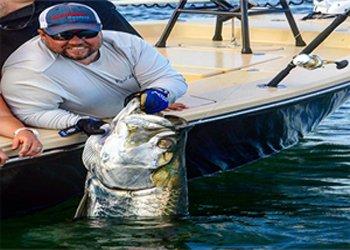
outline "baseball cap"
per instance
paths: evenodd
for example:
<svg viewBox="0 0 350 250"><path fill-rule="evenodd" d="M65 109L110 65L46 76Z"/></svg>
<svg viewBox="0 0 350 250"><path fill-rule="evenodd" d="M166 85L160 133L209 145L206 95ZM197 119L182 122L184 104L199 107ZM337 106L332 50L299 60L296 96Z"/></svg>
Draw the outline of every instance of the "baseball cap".
<svg viewBox="0 0 350 250"><path fill-rule="evenodd" d="M102 30L102 25L100 20L96 12L91 8L83 4L73 3L64 3L49 7L42 12L39 17L40 28L44 29L45 32L50 35L55 35L59 33L71 30L90 30L98 32Z"/></svg>

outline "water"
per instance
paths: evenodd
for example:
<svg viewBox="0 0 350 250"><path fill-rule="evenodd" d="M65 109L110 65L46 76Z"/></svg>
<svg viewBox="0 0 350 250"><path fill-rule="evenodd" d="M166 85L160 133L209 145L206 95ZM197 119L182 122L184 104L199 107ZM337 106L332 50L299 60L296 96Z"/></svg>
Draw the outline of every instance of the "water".
<svg viewBox="0 0 350 250"><path fill-rule="evenodd" d="M228 172L216 176L194 180L189 183L190 217L175 221L167 220L145 220L139 221L112 219L104 220L82 220L75 223L71 220L78 202L76 199L38 214L15 219L4 220L1 224L1 248L108 248L133 248L222 249L269 248L304 249L350 249L350 243L350 111L350 100L332 115L322 122L315 132L307 136L297 145L274 156L243 167L233 172Z"/></svg>
<svg viewBox="0 0 350 250"><path fill-rule="evenodd" d="M1 248L93 248L116 249L121 248L142 249L146 248L195 249L249 249L253 248L264 249L276 248L281 249L350 249L350 100L332 115L322 122L315 132L307 136L297 145L274 156L243 167L233 172L228 172L216 176L194 180L189 183L190 216L179 220L141 220L137 221L113 219L103 220L83 220L75 222L71 221L79 199L71 200L56 207L34 215L1 221Z"/></svg>
<svg viewBox="0 0 350 250"><path fill-rule="evenodd" d="M159 20L168 20L174 10L175 4L171 4L172 7L161 4L162 8L148 8L143 5L137 6L137 9L133 6L117 6L117 8L129 21L133 21L146 20L150 18L154 20L154 19ZM312 0L290 0L293 4L289 4L293 12L304 13L309 13L312 9L312 3L311 5ZM213 18L213 15L204 15L182 14L178 17L180 21L191 19L199 18ZM260 6L264 6L267 1L265 0L253 0ZM240 2L237 0L226 0L230 3L235 6ZM269 0L268 2L275 6L280 0ZM112 0L112 2L118 2L118 0ZM200 6L202 4L196 4ZM303 4L299 4L303 2Z"/></svg>

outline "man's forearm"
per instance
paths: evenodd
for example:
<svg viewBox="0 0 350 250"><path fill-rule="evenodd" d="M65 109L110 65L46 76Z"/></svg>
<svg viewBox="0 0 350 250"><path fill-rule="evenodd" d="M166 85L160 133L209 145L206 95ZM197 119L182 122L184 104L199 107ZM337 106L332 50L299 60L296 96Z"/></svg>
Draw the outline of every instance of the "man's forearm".
<svg viewBox="0 0 350 250"><path fill-rule="evenodd" d="M153 83L148 86L147 88L161 88L166 90L170 92L168 98L170 103L173 103L179 98L186 93L188 87L185 81L181 75L177 75L179 76L168 78L164 78L157 80Z"/></svg>
<svg viewBox="0 0 350 250"><path fill-rule="evenodd" d="M51 129L63 129L73 125L79 120L82 116L60 109L44 111L35 112L28 114L17 114L22 121L27 124L31 126L44 128Z"/></svg>
<svg viewBox="0 0 350 250"><path fill-rule="evenodd" d="M17 119L13 116L12 115L10 116L0 116L1 122L0 131L0 135L3 136L11 138L15 137L14 136L14 132L18 129L24 127L24 125Z"/></svg>

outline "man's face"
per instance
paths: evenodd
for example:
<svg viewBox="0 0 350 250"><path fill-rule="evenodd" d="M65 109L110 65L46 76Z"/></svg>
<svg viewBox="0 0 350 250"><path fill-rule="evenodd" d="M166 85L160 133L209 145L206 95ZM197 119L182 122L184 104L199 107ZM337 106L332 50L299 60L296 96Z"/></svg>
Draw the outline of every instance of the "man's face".
<svg viewBox="0 0 350 250"><path fill-rule="evenodd" d="M101 46L102 40L102 35L100 31L95 37L91 37L92 32L81 30L77 30L64 32L58 35L52 36L48 35L42 30L38 30L39 34L41 38L48 48L54 52L62 55L73 60L80 61L86 64L93 62L98 56L98 51Z"/></svg>

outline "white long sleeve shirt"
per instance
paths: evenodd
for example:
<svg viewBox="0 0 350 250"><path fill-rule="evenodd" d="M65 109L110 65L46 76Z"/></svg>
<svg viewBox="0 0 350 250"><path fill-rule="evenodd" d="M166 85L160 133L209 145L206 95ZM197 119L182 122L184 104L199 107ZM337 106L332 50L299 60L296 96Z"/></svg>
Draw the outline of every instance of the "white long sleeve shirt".
<svg viewBox="0 0 350 250"><path fill-rule="evenodd" d="M99 59L89 65L85 65L52 52L46 46L37 36L24 44L9 57L2 70L1 91L15 115L28 125L47 128L60 129L73 125L83 116L90 116L101 118L114 117L123 107L125 97L135 92L149 88L162 88L169 91L169 101L173 102L187 91L187 85L182 75L172 69L167 59L158 53L154 48L138 37L125 33L113 31L103 31L103 42L99 51L100 55Z"/></svg>

